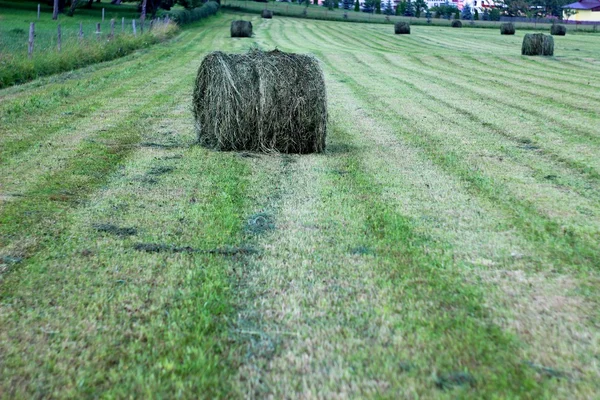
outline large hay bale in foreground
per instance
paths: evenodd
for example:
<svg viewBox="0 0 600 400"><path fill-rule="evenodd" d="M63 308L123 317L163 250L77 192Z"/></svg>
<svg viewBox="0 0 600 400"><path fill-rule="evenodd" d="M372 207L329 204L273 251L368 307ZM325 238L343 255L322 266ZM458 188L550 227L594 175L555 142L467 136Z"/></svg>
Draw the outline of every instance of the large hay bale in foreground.
<svg viewBox="0 0 600 400"><path fill-rule="evenodd" d="M539 33L534 34L525 34L522 45L522 55L531 55L552 56L554 51L554 41L552 36L546 35Z"/></svg>
<svg viewBox="0 0 600 400"><path fill-rule="evenodd" d="M565 26L563 25L557 24L553 24L550 29L550 31L551 35L564 36L566 35L567 30Z"/></svg>
<svg viewBox="0 0 600 400"><path fill-rule="evenodd" d="M198 71L193 98L193 108L199 144L214 149L228 151L246 150L267 152L302 153L323 152L325 147L327 120L327 99L323 73L316 59L311 56L287 53L276 50L269 52L254 50L244 54L228 54L221 52L213 52L206 56Z"/></svg>
<svg viewBox="0 0 600 400"><path fill-rule="evenodd" d="M252 37L252 24L250 21L236 20L231 22L231 37Z"/></svg>
<svg viewBox="0 0 600 400"><path fill-rule="evenodd" d="M407 22L397 22L394 24L394 28L395 34L410 34L410 24Z"/></svg>
<svg viewBox="0 0 600 400"><path fill-rule="evenodd" d="M453 20L451 23L451 27L456 28L462 28L462 22L459 20Z"/></svg>
<svg viewBox="0 0 600 400"><path fill-rule="evenodd" d="M501 34L504 35L514 35L516 30L515 31L515 27L513 23L502 23L500 29Z"/></svg>
<svg viewBox="0 0 600 400"><path fill-rule="evenodd" d="M261 14L261 17L267 19L272 19L273 15L273 11L264 9Z"/></svg>

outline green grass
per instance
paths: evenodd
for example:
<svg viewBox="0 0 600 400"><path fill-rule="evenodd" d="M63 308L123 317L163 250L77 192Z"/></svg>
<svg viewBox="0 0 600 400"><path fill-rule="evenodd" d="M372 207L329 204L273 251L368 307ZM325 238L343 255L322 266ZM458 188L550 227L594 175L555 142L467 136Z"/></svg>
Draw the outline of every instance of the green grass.
<svg viewBox="0 0 600 400"><path fill-rule="evenodd" d="M41 20L37 20L37 3L29 2L16 3L12 2L0 2L0 22L0 84L0 88L29 81L35 78L82 67L91 64L111 60L128 54L140 48L144 48L172 37L177 30L176 26L162 26L149 32L147 27L143 34L138 20L138 36L133 35L131 20L138 17L135 7L129 5L115 6L108 4L95 4L93 9L77 9L75 17L69 17L59 13L59 21L52 20L51 7L42 7ZM28 58L29 22L35 22L35 36L33 57ZM62 34L61 51L57 45L57 27L60 23ZM110 19L115 19L115 36L111 38ZM85 38L80 39L78 35L81 21ZM106 8L105 21L102 23L101 8ZM96 22L101 24L101 34L96 34ZM121 18L125 18L128 22L122 26Z"/></svg>
<svg viewBox="0 0 600 400"><path fill-rule="evenodd" d="M521 34L506 38L494 30L463 30L415 25L410 36L397 37L385 24L358 24L277 17L270 21L249 15L256 29L253 39L229 39L229 22L240 15L223 15L186 28L172 40L118 59L0 91L0 393L5 397L294 398L593 398L600 394L598 360L600 352L599 315L600 163L598 34L556 37L556 58L520 57ZM316 54L325 72L330 112L328 151L320 155L245 155L213 152L196 146L190 103L195 73L204 53L213 50L240 52L255 47ZM255 214L267 219L271 230L251 229ZM153 244L160 252L140 251Z"/></svg>

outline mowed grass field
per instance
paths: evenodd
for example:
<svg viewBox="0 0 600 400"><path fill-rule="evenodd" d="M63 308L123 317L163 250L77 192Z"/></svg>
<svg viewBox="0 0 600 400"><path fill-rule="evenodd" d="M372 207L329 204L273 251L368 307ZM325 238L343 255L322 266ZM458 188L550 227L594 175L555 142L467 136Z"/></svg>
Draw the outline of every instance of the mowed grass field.
<svg viewBox="0 0 600 400"><path fill-rule="evenodd" d="M555 36L555 58L520 57L521 34L504 38L496 31L413 26L411 36L394 36L390 26L248 16L256 27L253 39L229 39L229 22L241 15L226 14L186 29L171 41L113 61L0 91L0 398L266 398L597 398L600 393L600 35ZM325 71L330 117L327 153L302 156L212 152L196 145L190 101L195 75L204 54L214 50L241 52L253 47L315 54Z"/></svg>

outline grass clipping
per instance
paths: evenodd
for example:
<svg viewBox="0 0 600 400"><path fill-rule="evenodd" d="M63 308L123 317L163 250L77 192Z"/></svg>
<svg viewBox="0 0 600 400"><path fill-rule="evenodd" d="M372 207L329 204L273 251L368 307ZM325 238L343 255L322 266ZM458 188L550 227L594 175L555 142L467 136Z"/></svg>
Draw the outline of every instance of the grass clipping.
<svg viewBox="0 0 600 400"><path fill-rule="evenodd" d="M522 45L522 55L526 55L533 56L537 55L544 56L552 56L554 52L554 41L552 36L546 35L539 33L534 34L525 34Z"/></svg>
<svg viewBox="0 0 600 400"><path fill-rule="evenodd" d="M202 146L225 151L237 151L244 150L266 152L301 153L321 152L325 150L327 119L327 100L323 73L316 59L311 56L287 53L276 50L269 52L252 50L244 54L228 54L221 52L213 52L206 56L198 70L193 97L193 110L199 142Z"/></svg>
<svg viewBox="0 0 600 400"><path fill-rule="evenodd" d="M232 21L230 31L232 37L251 37L253 28L250 21L236 20Z"/></svg>
<svg viewBox="0 0 600 400"><path fill-rule="evenodd" d="M514 35L516 31L513 23L502 23L500 29L502 35Z"/></svg>
<svg viewBox="0 0 600 400"><path fill-rule="evenodd" d="M409 23L399 21L401 22L397 22L394 24L394 28L395 34L410 34L410 27Z"/></svg>
<svg viewBox="0 0 600 400"><path fill-rule="evenodd" d="M265 9L264 9L261 14L261 17L265 19L272 19L273 17L273 11Z"/></svg>

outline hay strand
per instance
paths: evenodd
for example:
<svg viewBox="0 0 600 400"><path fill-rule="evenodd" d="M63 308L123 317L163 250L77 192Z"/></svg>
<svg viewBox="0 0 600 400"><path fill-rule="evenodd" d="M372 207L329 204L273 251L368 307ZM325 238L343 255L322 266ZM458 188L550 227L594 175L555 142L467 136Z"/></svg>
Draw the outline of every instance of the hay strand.
<svg viewBox="0 0 600 400"><path fill-rule="evenodd" d="M453 20L451 23L451 27L456 28L462 28L462 22L459 20Z"/></svg>
<svg viewBox="0 0 600 400"><path fill-rule="evenodd" d="M554 41L552 36L546 35L539 33L534 34L525 34L522 45L522 55L529 55L533 56L537 55L544 56L552 56L554 52Z"/></svg>
<svg viewBox="0 0 600 400"><path fill-rule="evenodd" d="M287 53L276 50L269 52L252 50L244 54L211 53L205 57L198 71L193 98L193 109L199 143L205 147L227 151L249 151L295 153L323 152L325 148L327 117L327 100L323 73L316 59L311 56Z"/></svg>
<svg viewBox="0 0 600 400"><path fill-rule="evenodd" d="M252 24L250 21L236 20L231 22L231 37L252 37Z"/></svg>
<svg viewBox="0 0 600 400"><path fill-rule="evenodd" d="M564 25L558 24L553 24L550 29L550 31L551 35L558 36L565 36L567 31L566 27Z"/></svg>
<svg viewBox="0 0 600 400"><path fill-rule="evenodd" d="M273 15L273 11L265 9L264 9L261 14L261 17L265 19L272 19Z"/></svg>
<svg viewBox="0 0 600 400"><path fill-rule="evenodd" d="M399 21L394 24L394 28L395 34L410 34L410 23L406 22Z"/></svg>
<svg viewBox="0 0 600 400"><path fill-rule="evenodd" d="M515 27L513 23L502 23L500 29L501 35L514 35L516 30L515 31Z"/></svg>

